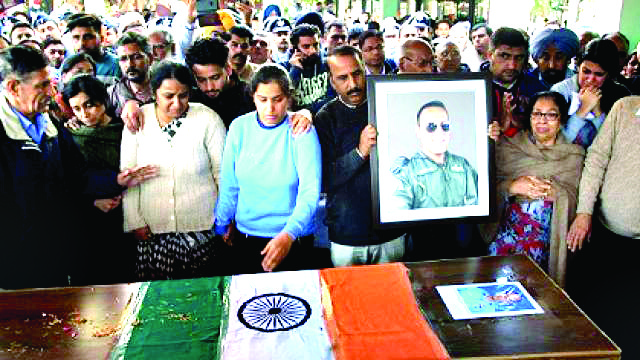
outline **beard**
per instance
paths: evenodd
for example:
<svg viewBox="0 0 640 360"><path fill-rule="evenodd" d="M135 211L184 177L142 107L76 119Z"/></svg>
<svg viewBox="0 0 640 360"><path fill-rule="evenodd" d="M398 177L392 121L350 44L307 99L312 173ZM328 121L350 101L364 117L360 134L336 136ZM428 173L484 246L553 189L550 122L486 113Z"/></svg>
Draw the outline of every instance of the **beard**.
<svg viewBox="0 0 640 360"><path fill-rule="evenodd" d="M546 71L541 73L542 77L547 83L552 84L552 85L561 81L565 79L565 73L564 71L556 70L548 70Z"/></svg>
<svg viewBox="0 0 640 360"><path fill-rule="evenodd" d="M145 76L146 77L144 72L138 69L134 68L128 68L125 73L126 78L130 81L136 83L141 83L145 80Z"/></svg>
<svg viewBox="0 0 640 360"><path fill-rule="evenodd" d="M95 62L100 62L102 53L101 49L98 47L99 48L91 49L82 49L81 52L85 53L91 57L94 61Z"/></svg>
<svg viewBox="0 0 640 360"><path fill-rule="evenodd" d="M308 56L302 59L301 62L302 66L306 68L307 67L315 66L315 65L320 63L321 57L320 59L320 55L316 54L310 56Z"/></svg>
<svg viewBox="0 0 640 360"><path fill-rule="evenodd" d="M60 58L58 59L53 59L48 63L54 68L59 69L61 66L64 59Z"/></svg>
<svg viewBox="0 0 640 360"><path fill-rule="evenodd" d="M247 55L246 55L243 53L238 53L234 55L233 55L231 59L232 60L236 60L232 62L236 62L240 64L246 64L247 60Z"/></svg>

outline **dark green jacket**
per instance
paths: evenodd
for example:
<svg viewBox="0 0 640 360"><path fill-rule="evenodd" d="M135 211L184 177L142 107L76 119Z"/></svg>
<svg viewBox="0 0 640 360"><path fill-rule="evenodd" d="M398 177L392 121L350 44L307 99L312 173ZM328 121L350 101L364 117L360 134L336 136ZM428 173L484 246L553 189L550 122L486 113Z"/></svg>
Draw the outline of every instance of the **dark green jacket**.
<svg viewBox="0 0 640 360"><path fill-rule="evenodd" d="M400 182L393 194L395 206L400 209L408 209L446 207L473 205L478 204L478 178L477 173L465 158L446 152L444 164L438 164L420 152L409 158L402 156L397 159L392 168L392 173Z"/></svg>

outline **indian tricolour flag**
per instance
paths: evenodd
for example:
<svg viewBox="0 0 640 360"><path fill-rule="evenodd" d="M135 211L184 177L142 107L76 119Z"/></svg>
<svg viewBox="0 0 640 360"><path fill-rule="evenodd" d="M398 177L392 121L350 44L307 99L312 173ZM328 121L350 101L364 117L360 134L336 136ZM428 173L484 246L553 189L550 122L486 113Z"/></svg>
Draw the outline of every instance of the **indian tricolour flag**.
<svg viewBox="0 0 640 360"><path fill-rule="evenodd" d="M382 265L260 274L142 283L123 316L121 333L111 355L111 359L167 359L276 360L335 359L449 359L449 355L418 309L404 264L386 264Z"/></svg>

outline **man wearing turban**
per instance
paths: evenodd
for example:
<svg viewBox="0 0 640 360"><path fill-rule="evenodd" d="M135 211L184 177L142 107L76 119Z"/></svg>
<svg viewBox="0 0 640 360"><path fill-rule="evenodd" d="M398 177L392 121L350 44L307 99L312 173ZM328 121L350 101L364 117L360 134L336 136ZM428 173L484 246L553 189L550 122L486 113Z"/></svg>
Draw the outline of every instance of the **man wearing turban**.
<svg viewBox="0 0 640 360"><path fill-rule="evenodd" d="M530 72L533 76L538 78L549 90L553 85L567 78L567 72L568 66L572 58L577 55L579 48L579 40L576 34L572 30L561 28L559 29L545 28L533 36L531 43L531 55L538 66Z"/></svg>

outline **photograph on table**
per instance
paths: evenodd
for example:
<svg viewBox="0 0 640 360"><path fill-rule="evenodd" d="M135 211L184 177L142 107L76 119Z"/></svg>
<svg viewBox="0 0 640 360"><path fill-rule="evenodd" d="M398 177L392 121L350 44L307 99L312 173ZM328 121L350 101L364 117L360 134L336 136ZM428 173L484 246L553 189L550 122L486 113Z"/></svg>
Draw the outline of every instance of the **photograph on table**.
<svg viewBox="0 0 640 360"><path fill-rule="evenodd" d="M486 74L474 73L401 75L392 77L382 76L367 76L369 100L369 121L378 131L376 151L371 154L373 215L379 228L402 226L425 221L456 221L473 218L479 221L492 217L493 152L487 134L487 127L490 119L489 92L489 78Z"/></svg>

